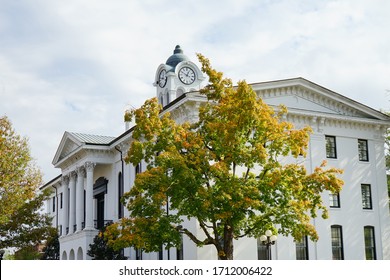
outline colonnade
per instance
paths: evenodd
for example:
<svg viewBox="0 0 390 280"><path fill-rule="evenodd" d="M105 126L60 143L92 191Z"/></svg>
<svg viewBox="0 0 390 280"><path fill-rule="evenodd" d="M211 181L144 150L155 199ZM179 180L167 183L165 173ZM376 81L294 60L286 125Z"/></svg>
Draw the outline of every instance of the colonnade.
<svg viewBox="0 0 390 280"><path fill-rule="evenodd" d="M67 174L62 176L62 180L64 205L62 221L62 235L72 234L77 231L94 229L93 213L93 174L96 163L91 162L87 162L82 166L80 166ZM84 219L84 188L85 190L85 222Z"/></svg>

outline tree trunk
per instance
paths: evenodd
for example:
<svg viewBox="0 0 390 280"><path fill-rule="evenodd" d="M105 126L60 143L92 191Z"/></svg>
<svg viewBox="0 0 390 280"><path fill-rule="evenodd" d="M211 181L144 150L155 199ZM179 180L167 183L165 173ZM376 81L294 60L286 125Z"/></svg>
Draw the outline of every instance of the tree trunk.
<svg viewBox="0 0 390 280"><path fill-rule="evenodd" d="M224 253L222 257L221 255L220 258L222 260L233 260L233 228L228 224L230 223L226 222L224 228L223 245L223 249Z"/></svg>

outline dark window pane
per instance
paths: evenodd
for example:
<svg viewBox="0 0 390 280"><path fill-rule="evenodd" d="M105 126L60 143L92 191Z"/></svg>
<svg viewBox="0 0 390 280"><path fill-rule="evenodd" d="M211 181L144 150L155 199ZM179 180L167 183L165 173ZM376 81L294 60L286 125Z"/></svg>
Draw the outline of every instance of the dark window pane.
<svg viewBox="0 0 390 280"><path fill-rule="evenodd" d="M330 193L329 196L329 204L331 208L340 208L340 201L339 194Z"/></svg>
<svg viewBox="0 0 390 280"><path fill-rule="evenodd" d="M369 160L368 155L368 144L367 140L358 139L358 146L359 160L362 161L367 161Z"/></svg>
<svg viewBox="0 0 390 280"><path fill-rule="evenodd" d="M364 232L365 246L365 250L366 260L375 260L376 258L375 238L374 231L374 227L369 226L365 226L367 227L364 227Z"/></svg>
<svg viewBox="0 0 390 280"><path fill-rule="evenodd" d="M329 158L337 158L336 147L336 137L332 136L325 136L326 140L326 157Z"/></svg>
<svg viewBox="0 0 390 280"><path fill-rule="evenodd" d="M368 184L362 184L361 187L362 199L362 203L363 209L372 209L371 189L371 186Z"/></svg>
<svg viewBox="0 0 390 280"><path fill-rule="evenodd" d="M296 242L296 259L299 260L308 260L308 251L307 240L307 236L305 236L298 242Z"/></svg>

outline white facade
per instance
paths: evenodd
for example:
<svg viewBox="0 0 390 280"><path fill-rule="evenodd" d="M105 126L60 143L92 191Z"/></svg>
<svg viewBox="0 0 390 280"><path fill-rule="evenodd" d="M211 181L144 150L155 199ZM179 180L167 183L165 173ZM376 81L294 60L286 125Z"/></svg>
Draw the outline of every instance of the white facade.
<svg viewBox="0 0 390 280"><path fill-rule="evenodd" d="M272 258L284 260L300 258L330 260L338 252L343 259L358 260L369 258L366 252L371 252L376 259L390 259L390 221L384 153L384 134L390 122L388 116L302 78L291 79L252 84L253 88L264 101L273 107L283 103L288 109L287 120L294 123L296 127L311 126L313 130L307 157L293 160L305 165L309 173L324 160L328 160L328 165L343 169L344 173L341 177L345 184L338 198L323 192L323 201L329 208L329 219L323 220L320 216L312 221L319 234L319 239L316 243L309 240L301 248L289 237L279 236L276 244L272 246ZM54 216L53 223L60 231L60 259L88 259L87 250L97 232L97 228L109 221L116 221L128 212L119 202L120 195L130 190L136 174L136 168L122 162L122 154L126 153L131 141L132 128L127 125L127 130L119 137L109 137L65 132L53 161L54 166L61 169L61 175L46 184L44 188L54 187L53 197L47 203L47 209ZM197 92L201 88L204 76L196 65L187 59L178 45L174 53L165 64L161 64L156 72L154 85L157 89L157 96L164 107L179 122L196 120L198 106L206 100ZM257 259L263 257L258 251L258 240L247 238L234 242L234 259ZM216 259L215 247L207 246L198 249L189 239L183 236L183 259ZM131 259L178 259L178 250L173 250L139 255L134 249L128 248L124 254ZM185 225L202 234L194 219ZM334 144L330 150L326 150L327 142ZM183 66L189 68L181 73ZM293 159L285 158L286 162Z"/></svg>

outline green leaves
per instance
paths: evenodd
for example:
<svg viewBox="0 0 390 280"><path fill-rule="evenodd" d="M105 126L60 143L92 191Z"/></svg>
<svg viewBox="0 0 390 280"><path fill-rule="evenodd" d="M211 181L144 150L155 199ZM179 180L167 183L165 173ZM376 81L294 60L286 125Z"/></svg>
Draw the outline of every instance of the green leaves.
<svg viewBox="0 0 390 280"><path fill-rule="evenodd" d="M35 165L31 157L27 141L27 139L20 136L13 130L11 123L7 117L1 117L0 120L0 218L0 248L12 247L21 248L35 245L50 236L55 229L51 228L51 219L47 215L43 215L39 213L41 207L50 194L49 191L44 191L38 194L38 189L42 182L40 171Z"/></svg>

